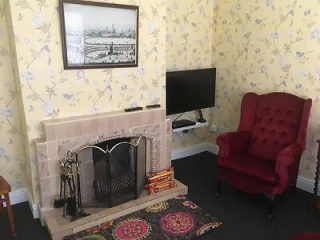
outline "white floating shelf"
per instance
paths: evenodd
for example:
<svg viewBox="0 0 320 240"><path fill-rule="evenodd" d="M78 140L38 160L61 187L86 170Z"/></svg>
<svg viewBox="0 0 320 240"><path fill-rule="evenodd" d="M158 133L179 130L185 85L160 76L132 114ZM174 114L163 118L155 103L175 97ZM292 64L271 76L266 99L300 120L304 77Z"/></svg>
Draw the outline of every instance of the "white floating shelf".
<svg viewBox="0 0 320 240"><path fill-rule="evenodd" d="M173 132L173 133L178 132L180 132L186 130L193 129L201 127L204 127L209 125L208 122L200 123L201 122L196 122L196 124L194 125L192 125L184 127L173 129L172 128Z"/></svg>

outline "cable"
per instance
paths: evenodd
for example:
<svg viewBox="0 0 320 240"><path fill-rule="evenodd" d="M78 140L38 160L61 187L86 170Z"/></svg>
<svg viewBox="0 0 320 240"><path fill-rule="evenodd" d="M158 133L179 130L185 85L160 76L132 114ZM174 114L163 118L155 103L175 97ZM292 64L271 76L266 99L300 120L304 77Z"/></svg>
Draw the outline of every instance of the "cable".
<svg viewBox="0 0 320 240"><path fill-rule="evenodd" d="M182 113L177 117L172 121L174 122L184 114L185 113Z"/></svg>

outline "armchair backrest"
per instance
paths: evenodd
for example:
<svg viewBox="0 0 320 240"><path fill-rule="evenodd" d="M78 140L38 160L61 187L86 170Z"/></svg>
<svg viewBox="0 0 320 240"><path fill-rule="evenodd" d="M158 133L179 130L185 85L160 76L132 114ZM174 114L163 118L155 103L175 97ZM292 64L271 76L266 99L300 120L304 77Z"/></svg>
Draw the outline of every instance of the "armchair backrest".
<svg viewBox="0 0 320 240"><path fill-rule="evenodd" d="M275 160L278 154L282 149L291 144L296 143L300 144L303 149L305 149L307 124L312 103L312 99L304 99L288 93L276 92L260 95L253 93L248 93L243 97L241 107L241 116L238 131L251 131L251 139L249 149L249 154L253 156L264 158L264 159Z"/></svg>

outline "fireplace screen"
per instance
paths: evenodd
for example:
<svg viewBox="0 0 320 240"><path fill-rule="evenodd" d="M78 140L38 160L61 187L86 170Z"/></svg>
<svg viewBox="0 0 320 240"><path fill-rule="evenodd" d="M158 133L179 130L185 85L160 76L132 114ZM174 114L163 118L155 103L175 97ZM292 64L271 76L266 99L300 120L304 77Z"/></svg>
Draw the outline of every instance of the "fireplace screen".
<svg viewBox="0 0 320 240"><path fill-rule="evenodd" d="M146 140L144 136L138 137L128 137L112 139L82 148L73 154L74 158L62 162L61 178L61 185L60 198L67 200L71 198L72 202L76 203L77 207L76 212L80 212L82 208L103 207L112 207L132 199L136 199L143 190L145 184L146 166ZM69 213L67 205L67 215L73 215L74 210ZM67 184L62 184L64 181Z"/></svg>
<svg viewBox="0 0 320 240"><path fill-rule="evenodd" d="M145 183L145 138L118 138L97 144L95 148L92 149L93 167L93 186L95 199L94 199L97 204L106 204L110 207L137 197L141 192Z"/></svg>

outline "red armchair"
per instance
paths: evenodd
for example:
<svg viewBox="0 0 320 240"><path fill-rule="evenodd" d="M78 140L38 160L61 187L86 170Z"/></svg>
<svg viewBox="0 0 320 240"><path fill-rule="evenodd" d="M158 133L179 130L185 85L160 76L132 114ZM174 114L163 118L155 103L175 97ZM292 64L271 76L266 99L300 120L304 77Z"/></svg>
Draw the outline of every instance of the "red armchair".
<svg viewBox="0 0 320 240"><path fill-rule="evenodd" d="M294 95L286 93L275 92L273 93L258 95L254 93L248 93L242 98L240 123L237 132L230 132L219 135L217 139L217 143L220 147L217 164L218 177L217 182L217 198L221 195L221 180L226 181L238 189L246 192L258 194L262 193L268 195L272 201L275 196L282 193L290 186L295 185L299 167L300 158L306 144L306 132L309 115L312 103L312 99L303 99ZM268 215L272 218L272 204Z"/></svg>

